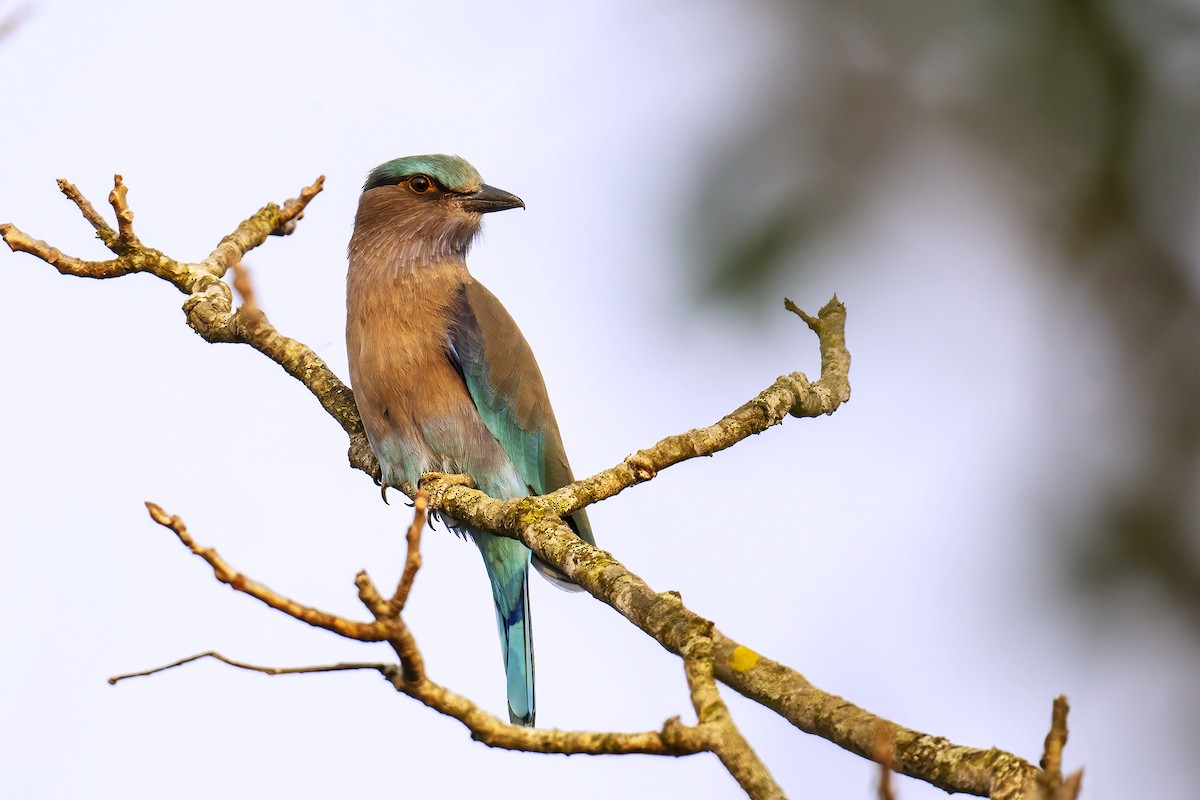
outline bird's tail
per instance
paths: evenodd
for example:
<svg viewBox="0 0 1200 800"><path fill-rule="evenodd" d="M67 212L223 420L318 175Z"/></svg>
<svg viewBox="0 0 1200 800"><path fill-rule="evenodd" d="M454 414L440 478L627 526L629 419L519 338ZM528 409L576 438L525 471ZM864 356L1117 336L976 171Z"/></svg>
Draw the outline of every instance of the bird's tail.
<svg viewBox="0 0 1200 800"><path fill-rule="evenodd" d="M514 540L474 531L473 536L483 556L492 588L503 660L505 668L510 723L533 727L535 715L534 680L534 661L528 585L529 550Z"/></svg>

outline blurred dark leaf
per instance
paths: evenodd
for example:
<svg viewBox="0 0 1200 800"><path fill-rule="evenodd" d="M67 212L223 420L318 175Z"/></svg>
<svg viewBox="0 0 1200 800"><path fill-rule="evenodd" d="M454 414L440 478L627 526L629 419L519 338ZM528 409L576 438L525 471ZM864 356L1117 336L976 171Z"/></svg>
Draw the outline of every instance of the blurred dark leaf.
<svg viewBox="0 0 1200 800"><path fill-rule="evenodd" d="M996 187L996 203L1020 216L1031 239L1046 245L1046 279L1079 293L1121 368L1119 382L1096 387L1119 404L1134 435L1119 486L1092 486L1090 503L1063 532L1087 530L1066 560L1100 597L1131 580L1151 581L1166 605L1190 621L1200 642L1200 524L1195 497L1200 494L1200 261L1195 234L1200 203L1200 6L1167 0L1125 4L1100 0L1014 0L989 4L930 0L911 3L759 0L761 7L792 33L765 81L772 91L759 107L736 117L744 123L715 151L686 236L693 289L716 302L758 308L784 275L797 292L804 290L804 255L820 237L845 233L882 184L888 166L912 141L932 131L950 136L981 160L1006 164L1014 176L1013 186ZM1046 447L1067 453L1084 431L1064 431Z"/></svg>

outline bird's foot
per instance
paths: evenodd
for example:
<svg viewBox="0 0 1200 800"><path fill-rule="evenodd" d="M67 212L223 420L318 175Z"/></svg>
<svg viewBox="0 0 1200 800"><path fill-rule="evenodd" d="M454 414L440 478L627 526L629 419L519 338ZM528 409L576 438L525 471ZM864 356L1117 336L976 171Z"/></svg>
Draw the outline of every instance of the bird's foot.
<svg viewBox="0 0 1200 800"><path fill-rule="evenodd" d="M429 518L432 526L432 520L436 518L443 522L447 528L461 535L461 523L440 509L444 502L446 493L453 487L462 486L473 489L477 488L470 476L464 474L431 472L422 475L419 484L420 488L427 492L429 496L430 511Z"/></svg>
<svg viewBox="0 0 1200 800"><path fill-rule="evenodd" d="M422 475L418 486L428 492L431 505L435 507L440 506L448 490L457 486L463 486L469 488L477 488L470 476L463 474L431 472Z"/></svg>

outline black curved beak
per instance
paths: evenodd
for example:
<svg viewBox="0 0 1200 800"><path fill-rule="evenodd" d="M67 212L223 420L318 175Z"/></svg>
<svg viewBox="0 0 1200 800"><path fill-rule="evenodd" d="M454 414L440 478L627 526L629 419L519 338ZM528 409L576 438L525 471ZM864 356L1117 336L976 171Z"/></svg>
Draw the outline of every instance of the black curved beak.
<svg viewBox="0 0 1200 800"><path fill-rule="evenodd" d="M466 211L477 213L486 213L505 210L519 207L526 208L522 199L513 194L498 188L483 184L477 191L462 195L458 199L459 205Z"/></svg>

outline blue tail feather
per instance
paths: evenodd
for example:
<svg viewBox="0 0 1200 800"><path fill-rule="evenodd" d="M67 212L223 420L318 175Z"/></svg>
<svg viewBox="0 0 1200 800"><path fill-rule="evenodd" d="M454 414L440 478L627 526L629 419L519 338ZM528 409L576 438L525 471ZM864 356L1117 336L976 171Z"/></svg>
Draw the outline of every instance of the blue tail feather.
<svg viewBox="0 0 1200 800"><path fill-rule="evenodd" d="M528 596L528 572L531 552L517 541L473 530L472 536L481 551L492 588L502 655L505 668L510 723L533 727L535 716L534 677L534 663L530 607Z"/></svg>

